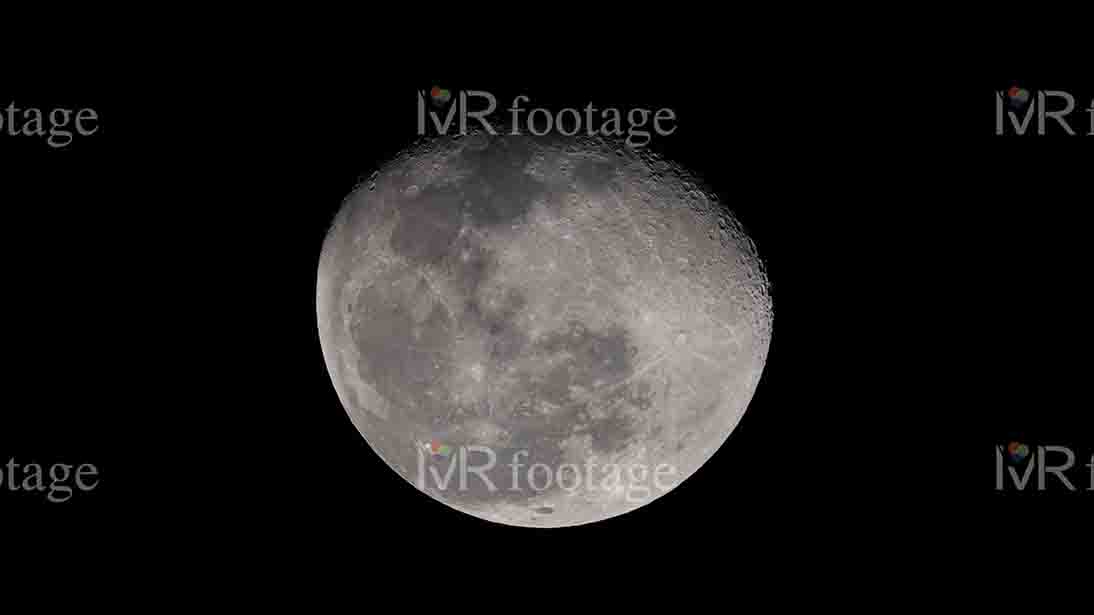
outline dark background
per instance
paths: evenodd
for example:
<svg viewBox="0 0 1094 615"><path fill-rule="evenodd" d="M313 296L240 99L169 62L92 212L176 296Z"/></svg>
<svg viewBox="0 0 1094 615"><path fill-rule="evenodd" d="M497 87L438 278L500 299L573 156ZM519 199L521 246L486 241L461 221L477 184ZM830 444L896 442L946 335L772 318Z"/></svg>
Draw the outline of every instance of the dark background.
<svg viewBox="0 0 1094 615"><path fill-rule="evenodd" d="M661 77L483 79L419 72L397 81L329 69L232 71L193 87L123 80L68 92L6 91L0 101L25 107L92 107L99 111L101 132L55 151L38 138L5 136L4 201L12 348L11 405L0 438L0 461L95 463L103 474L100 488L55 505L36 494L0 492L4 506L62 519L67 533L110 537L117 546L165 542L196 549L247 544L246 561L278 562L278 555L372 548L430 560L429 551L471 554L488 545L563 551L566 545L596 545L589 557L626 558L630 550L689 549L727 554L747 545L760 547L777 567L785 553L860 546L889 555L954 536L969 549L995 543L1001 501L1078 502L1083 493L997 493L991 447L1016 441L1072 446L1082 465L1094 448L1082 383L1086 380L1090 136L995 137L993 93L1013 85L1070 91L1084 108L1094 95L1088 81L1021 69L973 69L958 75L829 71L803 64L793 74L755 69L725 77L713 70ZM490 90L504 109L518 93L531 97L524 107L673 108L678 131L649 144L704 178L733 210L755 242L773 285L774 339L760 385L745 417L713 459L669 495L622 517L578 528L543 530L499 526L453 511L414 490L375 455L345 415L327 374L315 324L315 271L327 224L352 189L415 138L415 89ZM1085 135L1089 115L1075 111L1072 126Z"/></svg>

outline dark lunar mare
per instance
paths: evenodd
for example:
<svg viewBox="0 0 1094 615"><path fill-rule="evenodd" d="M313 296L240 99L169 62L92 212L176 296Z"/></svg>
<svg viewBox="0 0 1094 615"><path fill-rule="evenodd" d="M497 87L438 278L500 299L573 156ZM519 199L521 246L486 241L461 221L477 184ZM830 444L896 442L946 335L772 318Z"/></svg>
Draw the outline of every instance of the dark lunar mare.
<svg viewBox="0 0 1094 615"><path fill-rule="evenodd" d="M394 406L387 425L380 431L410 434L426 428L454 449L480 444L461 435L460 424L466 417L491 415L511 436L504 446L493 446L497 465L485 474L498 489L492 491L477 475L470 475L465 490L451 485L438 496L470 505L492 501L523 502L536 495L550 495L560 490L539 491L528 484L527 471L537 463L555 470L565 462L559 444L570 437L588 435L593 450L604 454L622 449L642 428L625 410L649 410L649 383L618 384L633 375L636 350L630 335L621 324L596 331L576 319L532 342L516 321L528 301L517 287L501 287L497 304L488 307L480 299L480 292L498 270L497 258L476 240L477 235L524 218L537 198L547 195L546 203L561 203L557 190L522 171L533 153L527 141L493 138L481 150L464 152L461 181L428 186L412 197L398 199L398 220L391 234L389 249L414 265L372 281L361 290L354 305L350 331L361 358L358 367L361 377ZM499 373L508 365L528 358L531 365L551 365L549 369L525 368L514 374L518 382L507 409L470 408L458 415L445 398L444 384L464 358L453 354L457 334L486 340L490 362L487 373ZM464 304L448 308L440 301L434 302L423 322L414 322L413 311L422 294L432 292L416 267L428 267L442 272L464 298ZM590 190L603 190L615 177L610 164L584 161L575 168L575 178ZM412 442L381 442L385 458L394 460L408 478L416 478L418 461ZM457 458L426 454L425 464L443 478ZM511 463L518 451L527 451L515 485ZM477 466L487 461L484 453L469 452L467 462ZM547 415L537 409L542 401L558 409ZM573 387L590 392L592 398L575 398ZM535 477L541 484L547 478L541 473Z"/></svg>

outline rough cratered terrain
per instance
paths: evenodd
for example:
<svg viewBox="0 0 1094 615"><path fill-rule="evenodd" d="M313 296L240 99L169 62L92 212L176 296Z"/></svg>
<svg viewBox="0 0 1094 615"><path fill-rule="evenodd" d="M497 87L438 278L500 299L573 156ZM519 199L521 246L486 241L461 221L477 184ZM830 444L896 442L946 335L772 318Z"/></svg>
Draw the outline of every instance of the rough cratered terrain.
<svg viewBox="0 0 1094 615"><path fill-rule="evenodd" d="M581 524L614 516L650 501L694 472L726 439L749 403L767 355L772 319L766 280L752 244L725 209L688 174L653 155L637 153L596 138L560 141L503 134L430 139L398 157L348 197L327 235L319 265L317 309L323 352L336 389L352 420L376 452L407 480L452 507L489 520L516 525L557 526ZM437 456L429 446L442 442L474 466L489 462L487 448L497 457L494 467L460 481L459 471L444 488L439 482L459 456ZM649 476L662 463L676 469L656 489ZM596 468L622 467L618 481L604 482ZM528 481L528 468L541 463L553 473L549 488L545 470ZM517 481L511 464L517 451L526 451Z"/></svg>

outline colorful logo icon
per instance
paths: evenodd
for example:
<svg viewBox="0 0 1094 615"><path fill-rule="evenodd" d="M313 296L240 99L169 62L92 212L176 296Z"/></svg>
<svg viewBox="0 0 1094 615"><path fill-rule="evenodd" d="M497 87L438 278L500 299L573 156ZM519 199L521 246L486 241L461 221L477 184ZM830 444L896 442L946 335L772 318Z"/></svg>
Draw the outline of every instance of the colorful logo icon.
<svg viewBox="0 0 1094 615"><path fill-rule="evenodd" d="M1016 442L1011 442L1007 447L1009 459L1013 462L1018 463L1024 460L1029 454L1030 450L1027 445Z"/></svg>
<svg viewBox="0 0 1094 615"><path fill-rule="evenodd" d="M1010 88L1007 92L1008 99L1011 106L1016 107L1024 106L1030 100L1030 94L1027 90L1020 88L1016 85Z"/></svg>
<svg viewBox="0 0 1094 615"><path fill-rule="evenodd" d="M430 451L432 455L437 456L437 455L447 457L451 454L451 448L447 445L443 444L436 440L430 442Z"/></svg>
<svg viewBox="0 0 1094 615"><path fill-rule="evenodd" d="M451 97L451 94L449 90L440 88L439 86L435 86L430 90L430 95L433 103L437 106L441 106L448 103Z"/></svg>

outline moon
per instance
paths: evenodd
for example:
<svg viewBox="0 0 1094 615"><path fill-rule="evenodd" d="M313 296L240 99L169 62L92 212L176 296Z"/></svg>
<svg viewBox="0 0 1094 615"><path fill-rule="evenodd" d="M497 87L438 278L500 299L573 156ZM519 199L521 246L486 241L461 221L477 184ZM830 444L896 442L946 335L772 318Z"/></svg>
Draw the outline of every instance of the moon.
<svg viewBox="0 0 1094 615"><path fill-rule="evenodd" d="M541 527L574 526L609 519L657 500L698 470L725 442L750 403L765 363L771 339L773 313L766 273L754 245L727 206L700 180L661 156L598 137L567 139L503 133L427 138L391 160L347 196L327 233L319 260L316 300L320 343L332 383L352 422L379 457L416 488L453 509L500 524Z"/></svg>

